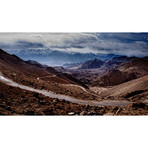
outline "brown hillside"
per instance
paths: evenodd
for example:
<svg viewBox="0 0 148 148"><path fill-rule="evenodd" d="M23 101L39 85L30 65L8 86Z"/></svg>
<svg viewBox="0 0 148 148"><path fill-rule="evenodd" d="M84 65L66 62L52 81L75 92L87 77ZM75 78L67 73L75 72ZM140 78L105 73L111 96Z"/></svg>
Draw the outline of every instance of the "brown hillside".
<svg viewBox="0 0 148 148"><path fill-rule="evenodd" d="M133 58L133 59L127 62L115 69L108 71L104 73L100 76L92 81L91 84L94 86L112 86L124 83L125 82L131 81L131 80L142 77L148 74L148 58Z"/></svg>
<svg viewBox="0 0 148 148"><path fill-rule="evenodd" d="M58 72L51 67L37 67L39 66L29 64L21 59L14 55L7 54L7 53L1 50L0 51L0 71L5 77L9 78L18 83L38 89L44 89L55 92L56 93L63 94L75 97L75 98L86 99L94 99L95 96L91 95L82 89L81 89L78 87L73 87L75 88L69 87L65 87L65 84L69 84L80 85L85 87L86 86L79 81L68 74L64 74L60 72Z"/></svg>

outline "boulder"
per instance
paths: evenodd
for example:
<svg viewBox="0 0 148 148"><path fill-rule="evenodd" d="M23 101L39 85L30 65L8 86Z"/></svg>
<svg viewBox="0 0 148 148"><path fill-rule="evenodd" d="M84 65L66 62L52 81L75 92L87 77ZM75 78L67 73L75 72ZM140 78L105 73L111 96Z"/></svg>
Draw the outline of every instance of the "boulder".
<svg viewBox="0 0 148 148"><path fill-rule="evenodd" d="M69 112L68 115L75 115L75 112Z"/></svg>
<svg viewBox="0 0 148 148"><path fill-rule="evenodd" d="M87 115L87 112L85 111L83 111L79 114L82 116L83 115Z"/></svg>

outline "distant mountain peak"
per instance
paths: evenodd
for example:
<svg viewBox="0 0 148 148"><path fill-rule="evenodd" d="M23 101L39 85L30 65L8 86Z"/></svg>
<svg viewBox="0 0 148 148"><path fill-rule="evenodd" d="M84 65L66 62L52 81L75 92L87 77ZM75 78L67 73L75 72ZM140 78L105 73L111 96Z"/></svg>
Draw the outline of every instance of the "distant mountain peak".
<svg viewBox="0 0 148 148"><path fill-rule="evenodd" d="M85 62L81 65L81 69L86 69L97 68L101 67L104 63L104 62L96 58L94 60L90 60Z"/></svg>

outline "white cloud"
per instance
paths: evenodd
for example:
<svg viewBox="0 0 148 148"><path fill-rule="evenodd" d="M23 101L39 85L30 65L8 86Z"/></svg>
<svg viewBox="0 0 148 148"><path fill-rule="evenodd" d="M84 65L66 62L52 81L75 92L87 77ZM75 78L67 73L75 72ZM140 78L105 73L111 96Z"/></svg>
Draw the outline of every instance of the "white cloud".
<svg viewBox="0 0 148 148"><path fill-rule="evenodd" d="M73 47L69 48L49 48L54 51L56 51L54 50L68 53L84 53L82 54L89 53L94 53L95 54L100 53L104 53L104 54L107 52L103 51L97 51L97 50L86 47L81 49L80 48L76 48Z"/></svg>
<svg viewBox="0 0 148 148"><path fill-rule="evenodd" d="M11 44L16 42L20 40L21 40L29 42L38 42L46 44L47 47L51 46L55 46L60 44L60 45L64 44L65 41L70 41L79 40L80 38L84 38L86 39L88 37L95 37L97 36L87 33L0 33L0 42L3 43L11 43Z"/></svg>

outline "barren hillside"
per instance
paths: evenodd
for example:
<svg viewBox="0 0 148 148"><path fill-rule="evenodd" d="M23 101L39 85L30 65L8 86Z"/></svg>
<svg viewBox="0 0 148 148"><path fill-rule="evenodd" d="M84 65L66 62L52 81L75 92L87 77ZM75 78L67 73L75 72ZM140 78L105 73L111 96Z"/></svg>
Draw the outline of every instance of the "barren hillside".
<svg viewBox="0 0 148 148"><path fill-rule="evenodd" d="M91 81L91 85L96 86L112 86L124 83L134 79L142 77L148 74L148 66L147 68L148 62L148 58L129 58L127 62L125 62L116 68L115 68L111 70L107 71Z"/></svg>

